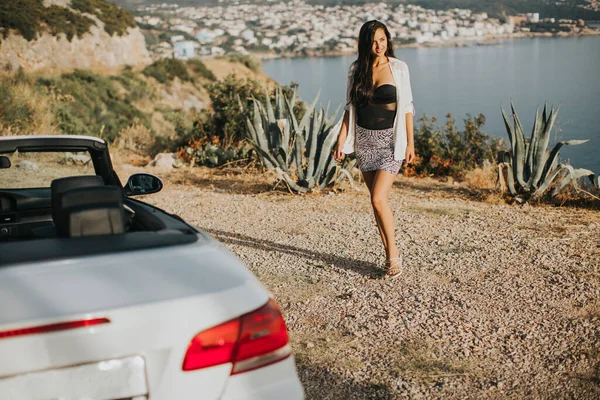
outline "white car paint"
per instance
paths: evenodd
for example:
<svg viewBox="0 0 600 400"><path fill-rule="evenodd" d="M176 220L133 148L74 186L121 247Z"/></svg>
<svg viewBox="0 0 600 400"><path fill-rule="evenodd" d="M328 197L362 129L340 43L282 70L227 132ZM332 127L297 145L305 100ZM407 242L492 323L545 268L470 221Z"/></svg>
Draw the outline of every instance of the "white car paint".
<svg viewBox="0 0 600 400"><path fill-rule="evenodd" d="M145 366L149 398L153 400L220 399L303 399L304 393L296 372L293 356L265 367L231 376L231 363L193 371L182 371L182 362L190 341L197 333L257 309L267 303L270 294L243 264L223 246L206 236L199 235L199 241L193 244L10 266L0 267L0 332L26 327L91 318L109 318L110 323L88 327L49 333L0 338L0 390L8 391L9 379L37 372L41 383L45 372L50 374L59 369L142 356ZM0 391L0 399L20 400L24 397L11 397Z"/></svg>

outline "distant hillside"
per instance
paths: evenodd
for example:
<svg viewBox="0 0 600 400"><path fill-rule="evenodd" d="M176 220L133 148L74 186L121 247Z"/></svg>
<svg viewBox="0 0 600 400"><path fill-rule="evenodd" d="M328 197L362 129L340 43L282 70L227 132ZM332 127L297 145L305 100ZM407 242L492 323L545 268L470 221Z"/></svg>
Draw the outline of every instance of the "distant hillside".
<svg viewBox="0 0 600 400"><path fill-rule="evenodd" d="M71 70L77 68L88 68L96 70L119 67L126 65L145 65L151 62L144 38L135 23L131 14L122 8L105 0L1 0L0 5L0 68L16 69L21 68L27 71L43 71Z"/></svg>
<svg viewBox="0 0 600 400"><path fill-rule="evenodd" d="M470 9L477 12L487 12L489 16L496 18L502 19L507 15L514 15L522 13L536 12L540 13L540 18L560 18L573 19L596 20L600 20L600 12L585 9L577 6L586 4L586 0L565 0L561 1L551 0L417 0L412 3L420 5L425 8L438 9L461 8Z"/></svg>
<svg viewBox="0 0 600 400"><path fill-rule="evenodd" d="M507 15L531 12L539 12L542 19L547 17L592 20L600 20L600 12L584 9L577 6L588 4L590 0L416 0L412 1L390 0L381 1L390 4L415 4L432 9L443 9L458 8L471 9L477 12L486 12L492 17L502 19ZM174 4L182 6L207 5L224 5L240 3L268 3L268 0L163 0L115 0L116 3L131 10L142 4L157 4L161 3ZM350 0L305 0L307 3L329 5L360 4L371 3L380 1Z"/></svg>

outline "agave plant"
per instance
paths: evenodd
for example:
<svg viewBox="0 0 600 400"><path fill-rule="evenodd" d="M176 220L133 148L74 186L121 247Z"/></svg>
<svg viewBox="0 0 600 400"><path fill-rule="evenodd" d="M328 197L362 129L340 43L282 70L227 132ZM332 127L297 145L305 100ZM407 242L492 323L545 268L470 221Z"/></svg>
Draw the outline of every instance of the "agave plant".
<svg viewBox="0 0 600 400"><path fill-rule="evenodd" d="M312 190L326 189L345 177L352 181L349 171L355 165L355 160L346 161L343 167L339 166L333 157L332 149L335 145L342 121L334 122L338 111L334 112L332 116L328 117L329 107L316 109L319 94L306 111L302 119L298 122L294 113L294 105L296 101L296 92L292 93L291 99L286 98L279 87L275 92L275 108L271 103L267 93L265 105L252 97L253 108L252 117L245 115L248 135L265 167L275 170L292 191L302 193ZM244 111L242 101L238 98L240 108Z"/></svg>
<svg viewBox="0 0 600 400"><path fill-rule="evenodd" d="M571 165L559 163L559 152L563 145L576 145L585 143L589 140L571 140L558 142L551 151L547 148L552 128L560 107L552 107L548 116L545 104L541 116L536 108L536 114L530 138L524 138L523 128L511 101L512 115L514 119L514 126L511 125L505 111L501 106L502 113L511 144L511 151L499 153L498 168L499 179L502 185L514 197L526 200L530 198L536 199L545 195L549 188L553 187L549 195L554 196L567 185L571 184L577 187L577 182L581 177L589 176L593 183L593 172L586 169L574 169Z"/></svg>

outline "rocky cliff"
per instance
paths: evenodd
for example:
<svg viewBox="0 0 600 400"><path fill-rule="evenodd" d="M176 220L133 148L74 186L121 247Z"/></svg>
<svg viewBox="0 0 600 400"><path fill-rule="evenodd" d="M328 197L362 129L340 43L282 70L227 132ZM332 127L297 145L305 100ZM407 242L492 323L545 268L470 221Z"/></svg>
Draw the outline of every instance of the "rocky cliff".
<svg viewBox="0 0 600 400"><path fill-rule="evenodd" d="M94 70L109 69L129 65L133 66L149 64L151 60L146 47L144 38L138 28L129 28L127 35L119 36L115 35L110 36L102 29L98 27L93 27L81 38L75 37L69 42L64 35L53 36L47 33L42 34L37 40L28 41L19 35L11 34L0 43L0 68L6 68L17 69L21 67L26 71L60 71L76 69L87 69Z"/></svg>
<svg viewBox="0 0 600 400"><path fill-rule="evenodd" d="M53 26L48 27L47 21L41 21L38 33L31 40L27 40L17 29L4 29L4 36L0 40L0 68L14 70L20 68L28 72L38 71L49 72L61 72L75 69L104 70L118 68L127 65L136 66L149 64L151 60L143 35L138 28L132 27L123 28L121 32L113 33L108 25L94 14L71 9L67 0L44 0L44 6L55 7L54 11L63 9L68 13L85 16L91 25L85 33L69 37L64 33L53 32ZM69 26L68 21L62 28Z"/></svg>

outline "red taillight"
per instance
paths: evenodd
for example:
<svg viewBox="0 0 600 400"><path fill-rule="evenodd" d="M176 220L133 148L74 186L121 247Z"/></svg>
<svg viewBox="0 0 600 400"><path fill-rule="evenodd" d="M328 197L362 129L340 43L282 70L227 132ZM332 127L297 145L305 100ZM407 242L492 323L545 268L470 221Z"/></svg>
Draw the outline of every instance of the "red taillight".
<svg viewBox="0 0 600 400"><path fill-rule="evenodd" d="M241 318L241 331L238 343L238 348L234 358L234 363L232 374L243 372L270 364L285 358L291 354L291 350L284 320L280 310L275 301L271 299L266 305L255 311L246 315Z"/></svg>
<svg viewBox="0 0 600 400"><path fill-rule="evenodd" d="M197 334L192 340L188 348L183 365L183 370L187 371L199 369L231 362L239 333L239 327L240 325L239 318L225 323Z"/></svg>
<svg viewBox="0 0 600 400"><path fill-rule="evenodd" d="M0 339L13 337L27 335L55 332L57 331L74 329L93 326L106 323L110 323L110 320L106 318L94 318L96 319L91 319L58 323L25 328L18 329L0 332Z"/></svg>
<svg viewBox="0 0 600 400"><path fill-rule="evenodd" d="M292 353L283 317L275 301L271 299L266 305L257 310L238 318L202 332L195 336L189 346L184 359L183 366L184 371L194 370L227 363L233 363L231 374L236 374L265 366L287 358Z"/></svg>

